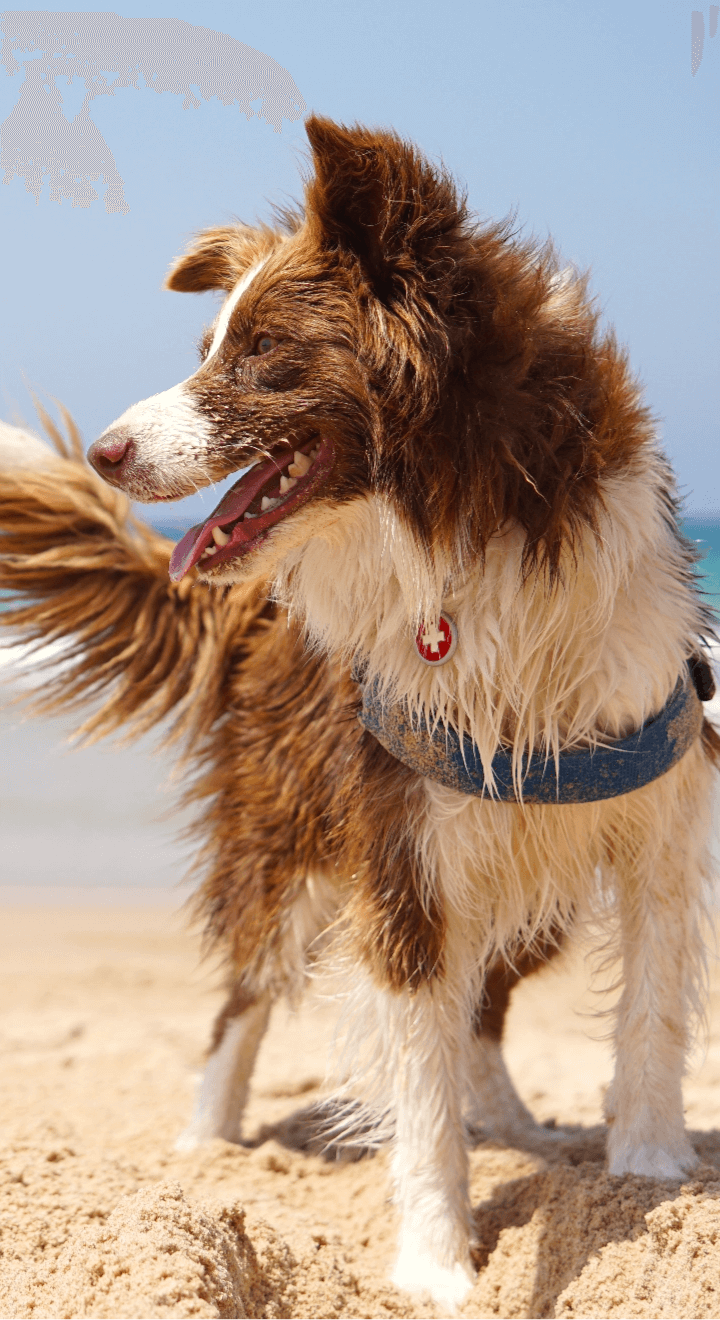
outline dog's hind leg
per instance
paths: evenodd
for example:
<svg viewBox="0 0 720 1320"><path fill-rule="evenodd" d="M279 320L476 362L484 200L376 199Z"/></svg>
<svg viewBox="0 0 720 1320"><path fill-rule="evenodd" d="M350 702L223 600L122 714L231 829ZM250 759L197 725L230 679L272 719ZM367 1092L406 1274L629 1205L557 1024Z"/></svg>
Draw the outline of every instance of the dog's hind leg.
<svg viewBox="0 0 720 1320"><path fill-rule="evenodd" d="M516 1144L520 1147L554 1139L558 1134L538 1124L519 1096L507 1070L502 1051L502 1042L511 993L520 980L538 971L560 951L563 932L552 930L549 937L521 953L512 964L499 957L491 965L486 976L483 998L474 1015L471 1044L468 1057L468 1104L467 1119L470 1130L482 1129L486 1136L509 1145Z"/></svg>
<svg viewBox="0 0 720 1320"><path fill-rule="evenodd" d="M688 1041L690 1012L702 1009L703 961L703 887L708 875L705 848L709 831L710 769L699 740L673 769L651 785L619 801L608 829L609 857L616 877L623 967L623 990L617 1010L615 1077L606 1101L609 1171L615 1175L630 1173L660 1178L680 1178L698 1162L685 1132L681 1083Z"/></svg>
<svg viewBox="0 0 720 1320"><path fill-rule="evenodd" d="M235 1142L241 1141L244 1112L257 1056L268 1025L272 1006L283 993L296 1000L304 988L308 973L337 908L339 890L319 871L308 877L287 906L278 937L265 955L261 953L253 967L238 971L231 985L229 996L215 1021L205 1069L199 1088L191 1122L176 1141L176 1150L190 1150L215 1137Z"/></svg>
<svg viewBox="0 0 720 1320"><path fill-rule="evenodd" d="M245 989L239 980L233 987L227 1001L215 1021L208 1059L196 1099L194 1112L190 1124L176 1140L176 1149L180 1151L192 1150L205 1141L218 1137L237 1143L241 1138L242 1121L250 1083L257 1055L268 1024L274 997L270 989L255 995Z"/></svg>

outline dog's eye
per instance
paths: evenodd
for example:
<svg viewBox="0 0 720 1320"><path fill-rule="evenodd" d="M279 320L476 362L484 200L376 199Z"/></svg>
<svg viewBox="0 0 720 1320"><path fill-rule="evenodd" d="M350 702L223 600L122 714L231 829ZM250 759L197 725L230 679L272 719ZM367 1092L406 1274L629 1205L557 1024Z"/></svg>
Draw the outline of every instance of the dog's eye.
<svg viewBox="0 0 720 1320"><path fill-rule="evenodd" d="M263 355L268 353L274 349L278 344L278 340L269 335L262 335L256 340L254 350L255 355Z"/></svg>

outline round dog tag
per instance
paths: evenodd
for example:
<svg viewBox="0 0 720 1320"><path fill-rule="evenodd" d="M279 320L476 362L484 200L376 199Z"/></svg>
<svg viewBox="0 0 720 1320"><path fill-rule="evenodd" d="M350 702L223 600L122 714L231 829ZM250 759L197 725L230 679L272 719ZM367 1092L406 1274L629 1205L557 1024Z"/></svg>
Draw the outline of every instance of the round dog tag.
<svg viewBox="0 0 720 1320"><path fill-rule="evenodd" d="M457 645L457 631L454 622L447 614L443 613L439 618L437 625L421 625L416 637L416 647L419 655L423 662L429 665L437 665L442 664L449 660L454 653Z"/></svg>

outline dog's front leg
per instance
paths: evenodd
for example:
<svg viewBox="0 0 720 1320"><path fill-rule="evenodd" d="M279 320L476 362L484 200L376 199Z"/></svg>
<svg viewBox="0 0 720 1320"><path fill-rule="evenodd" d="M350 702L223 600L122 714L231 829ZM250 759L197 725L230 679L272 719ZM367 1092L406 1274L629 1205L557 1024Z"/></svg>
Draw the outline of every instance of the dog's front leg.
<svg viewBox="0 0 720 1320"><path fill-rule="evenodd" d="M633 795L637 802L630 804L625 835L614 848L621 926L624 985L617 1016L615 1077L606 1101L609 1171L613 1174L631 1173L661 1178L680 1178L698 1162L685 1132L681 1083L688 1040L688 1018L702 982L703 952L701 929L705 839L708 826L707 777L700 745L695 746L678 766L650 787Z"/></svg>
<svg viewBox="0 0 720 1320"><path fill-rule="evenodd" d="M408 1291L429 1294L436 1303L450 1310L460 1304L475 1282L469 1252L471 1226L466 1145L462 1111L464 1046L470 1032L466 1014L462 1010L455 987L445 982L422 987L415 994L403 992L388 1009L386 1017L388 1033L397 1035L392 1052L397 1061L393 1090L396 1126L392 1165L400 1223L399 1251L393 1275L394 1284Z"/></svg>
<svg viewBox="0 0 720 1320"><path fill-rule="evenodd" d="M354 968L357 980L348 1005L342 1062L346 1089L363 1097L382 1123L392 1117L394 1194L400 1217L399 1250L392 1278L398 1288L431 1296L446 1316L460 1304L475 1282L470 1256L471 1222L463 1109L467 1092L466 1065L479 980L468 923L451 910L432 859L432 849L418 846L426 816L425 784L367 733L362 740L346 790L346 873L353 875L355 890L345 912L346 966Z"/></svg>

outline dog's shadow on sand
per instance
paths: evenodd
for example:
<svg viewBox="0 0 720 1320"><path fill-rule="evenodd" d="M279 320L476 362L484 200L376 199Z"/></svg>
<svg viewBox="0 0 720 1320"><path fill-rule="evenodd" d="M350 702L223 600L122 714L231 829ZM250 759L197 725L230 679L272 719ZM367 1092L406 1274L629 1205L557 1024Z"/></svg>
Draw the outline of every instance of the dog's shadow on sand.
<svg viewBox="0 0 720 1320"><path fill-rule="evenodd" d="M486 1283L502 1285L514 1260L514 1250L495 1254L505 1230L521 1229L534 1221L533 1243L534 1277L527 1314L540 1318L554 1315L559 1295L580 1275L587 1262L612 1243L632 1241L648 1231L645 1215L663 1203L678 1198L680 1183L632 1176L612 1177L605 1171L606 1133L604 1126L587 1127L564 1125L521 1148L539 1159L542 1167L530 1174L498 1183L491 1196L473 1207L476 1242L473 1254L481 1279L487 1270ZM321 1101L299 1108L278 1123L262 1125L248 1145L255 1149L271 1139L290 1150L330 1161L346 1162L373 1157L379 1146L363 1140L362 1107ZM689 1133L701 1161L700 1168L682 1185L720 1181L720 1131ZM470 1143L476 1157L486 1151L494 1157L505 1148L477 1132ZM517 1248L525 1261L527 1248Z"/></svg>
<svg viewBox="0 0 720 1320"><path fill-rule="evenodd" d="M296 1110L278 1122L261 1125L254 1136L244 1145L255 1149L271 1139L289 1150L319 1157L328 1162L353 1162L370 1157L376 1153L381 1143L371 1140L373 1128L364 1118L361 1104L352 1101L319 1100Z"/></svg>
<svg viewBox="0 0 720 1320"><path fill-rule="evenodd" d="M473 1212L477 1244L473 1253L477 1270L497 1274L500 1286L512 1260L502 1251L492 1260L504 1230L520 1229L534 1221L534 1279L526 1313L541 1319L555 1314L558 1297L581 1273L588 1261L610 1244L634 1240L649 1231L645 1216L662 1203L677 1199L682 1188L700 1192L704 1182L720 1182L720 1131L690 1133L690 1139L702 1163L683 1183L633 1176L613 1177L605 1171L606 1129L602 1126L587 1128L568 1126L558 1130L566 1140L545 1148L528 1146L528 1153L542 1156L545 1167L532 1174L498 1184L491 1197L475 1205ZM497 1153L498 1144L482 1143Z"/></svg>

